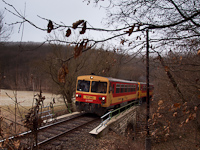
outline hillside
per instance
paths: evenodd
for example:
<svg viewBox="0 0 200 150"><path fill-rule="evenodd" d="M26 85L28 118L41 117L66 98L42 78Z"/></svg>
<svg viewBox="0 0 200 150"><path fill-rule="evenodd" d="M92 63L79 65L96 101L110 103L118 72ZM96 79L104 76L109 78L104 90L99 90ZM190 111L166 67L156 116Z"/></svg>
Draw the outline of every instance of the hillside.
<svg viewBox="0 0 200 150"><path fill-rule="evenodd" d="M0 66L1 88L11 89L28 90L32 90L33 86L32 83L33 78L34 78L35 85L37 89L40 85L40 81L42 85L45 90L49 90L48 87L50 85L43 85L45 83L49 83L50 77L49 79L45 73L45 70L42 70L42 64L44 64L45 60L53 51L54 50L52 46L47 44L41 45L41 43L34 43L30 42L26 43L21 43L21 44L17 42L11 43L13 42L9 43L5 43L2 45L0 45Z"/></svg>
<svg viewBox="0 0 200 150"><path fill-rule="evenodd" d="M36 89L39 89L41 84L43 90L51 91L54 81L52 80L57 80L58 72L59 68L62 66L62 61L73 56L73 47L69 46L48 44L41 45L41 43L35 43L29 42L25 43L11 42L0 45L0 66L1 88L11 89L26 90L33 90L33 78L34 80L34 85ZM67 64L70 71L69 76L71 72L76 78L78 75L94 73L98 75L115 77L124 79L145 81L145 75L144 64L139 58L131 60L128 56L122 54L118 54L99 49L89 51L84 53L80 58L70 60ZM76 81L75 77L73 80Z"/></svg>

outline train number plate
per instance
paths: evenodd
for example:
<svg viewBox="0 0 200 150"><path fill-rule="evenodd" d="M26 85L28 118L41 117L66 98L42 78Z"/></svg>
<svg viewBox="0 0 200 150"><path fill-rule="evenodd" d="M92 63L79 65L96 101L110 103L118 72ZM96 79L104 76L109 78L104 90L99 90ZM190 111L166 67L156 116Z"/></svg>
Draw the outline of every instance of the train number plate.
<svg viewBox="0 0 200 150"><path fill-rule="evenodd" d="M83 98L85 99L96 100L96 98L97 97L93 96L84 95Z"/></svg>

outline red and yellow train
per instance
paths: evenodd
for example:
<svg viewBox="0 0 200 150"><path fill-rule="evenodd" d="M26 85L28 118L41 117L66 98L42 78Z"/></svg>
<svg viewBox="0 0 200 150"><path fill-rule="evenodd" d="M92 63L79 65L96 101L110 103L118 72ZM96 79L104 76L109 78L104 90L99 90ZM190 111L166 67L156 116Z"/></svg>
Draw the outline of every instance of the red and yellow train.
<svg viewBox="0 0 200 150"><path fill-rule="evenodd" d="M140 82L117 79L109 77L105 77L92 75L83 75L85 76L80 76L77 78L76 89L76 106L79 111L83 111L91 113L94 113L98 115L102 115L108 110L112 108L123 106L134 100L140 100L141 102L146 100L147 92L147 88L146 83ZM153 84L149 84L149 94L151 98L153 94Z"/></svg>

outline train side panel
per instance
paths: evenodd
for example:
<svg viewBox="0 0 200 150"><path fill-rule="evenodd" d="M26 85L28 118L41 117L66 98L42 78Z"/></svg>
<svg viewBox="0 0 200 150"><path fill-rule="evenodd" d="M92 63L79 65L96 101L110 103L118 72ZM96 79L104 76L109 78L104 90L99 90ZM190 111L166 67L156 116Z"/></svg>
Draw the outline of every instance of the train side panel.
<svg viewBox="0 0 200 150"><path fill-rule="evenodd" d="M110 82L110 84L112 91L111 91L109 96L110 98L110 106L118 105L122 103L123 103L137 99L137 83L131 83L115 82Z"/></svg>
<svg viewBox="0 0 200 150"><path fill-rule="evenodd" d="M143 101L146 100L147 94L147 88L146 83L140 82L138 82L138 99L143 99ZM150 84L149 87L149 93L150 99L153 95L153 88L154 88L153 84Z"/></svg>

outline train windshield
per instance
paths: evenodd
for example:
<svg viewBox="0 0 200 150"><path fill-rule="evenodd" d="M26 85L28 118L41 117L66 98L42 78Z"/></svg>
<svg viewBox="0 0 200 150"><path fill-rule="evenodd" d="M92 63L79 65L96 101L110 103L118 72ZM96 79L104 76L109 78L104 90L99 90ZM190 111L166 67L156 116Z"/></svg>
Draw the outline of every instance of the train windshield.
<svg viewBox="0 0 200 150"><path fill-rule="evenodd" d="M107 89L107 82L93 81L92 82L91 92L98 93L106 93Z"/></svg>
<svg viewBox="0 0 200 150"><path fill-rule="evenodd" d="M77 89L77 91L89 92L90 85L90 81L82 80L78 80Z"/></svg>

